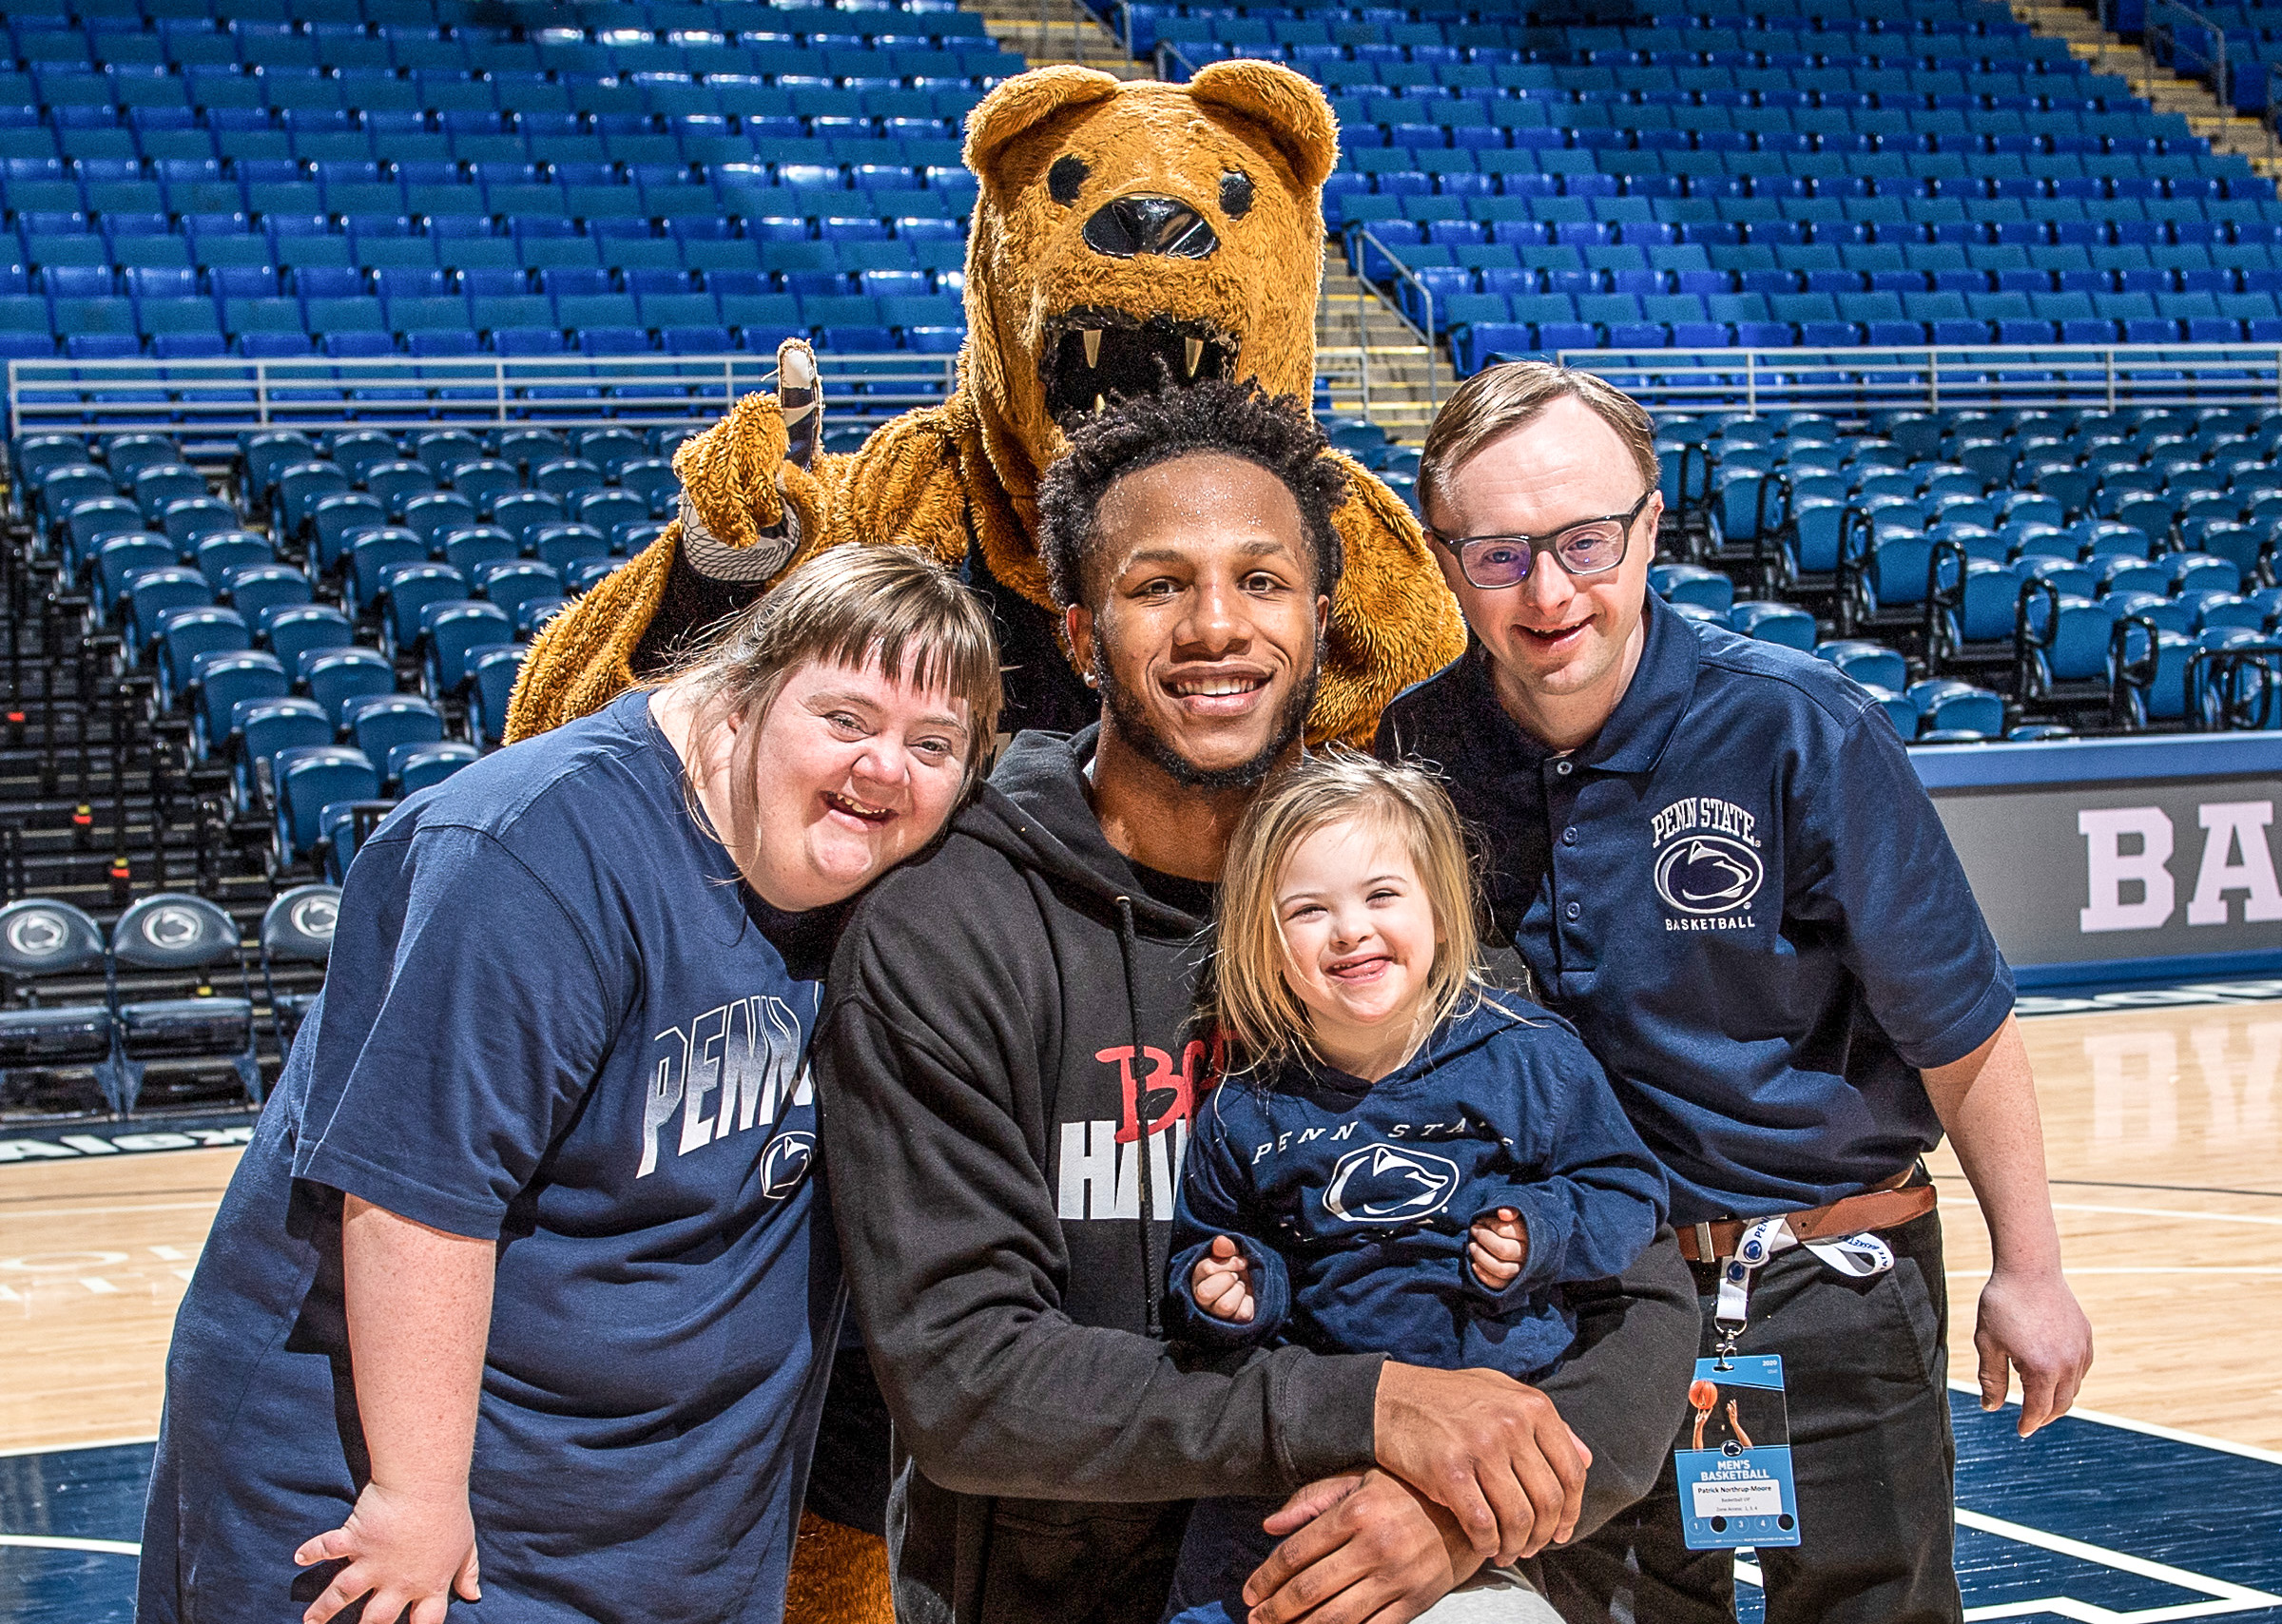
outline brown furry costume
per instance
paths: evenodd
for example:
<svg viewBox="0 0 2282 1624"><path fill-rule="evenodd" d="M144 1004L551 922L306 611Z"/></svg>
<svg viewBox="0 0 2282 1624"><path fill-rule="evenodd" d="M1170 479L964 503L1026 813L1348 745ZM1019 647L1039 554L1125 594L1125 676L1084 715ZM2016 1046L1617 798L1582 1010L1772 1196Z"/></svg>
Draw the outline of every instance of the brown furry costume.
<svg viewBox="0 0 2282 1624"><path fill-rule="evenodd" d="M855 542L904 542L958 565L993 598L1010 663L1007 725L1076 726L1099 711L1069 668L1035 539L1037 477L1066 444L1060 427L1106 396L1209 374L1255 378L1270 392L1309 397L1323 234L1319 186L1337 158L1336 129L1322 92L1296 73L1263 62L1209 65L1186 85L1131 82L1070 66L1036 69L999 86L970 116L964 155L982 184L969 240L965 298L969 327L956 391L941 404L893 418L852 455L825 454L802 467L816 432L815 413L750 395L674 459L687 492L682 521L552 623L536 643L513 698L509 737L524 737L597 708L659 664L694 628L748 602L774 576L817 550ZM1460 652L1464 629L1405 504L1377 479L1351 464L1352 493L1335 517L1348 563L1334 601L1310 739L1367 743L1384 703ZM683 543L694 524L701 558Z"/></svg>

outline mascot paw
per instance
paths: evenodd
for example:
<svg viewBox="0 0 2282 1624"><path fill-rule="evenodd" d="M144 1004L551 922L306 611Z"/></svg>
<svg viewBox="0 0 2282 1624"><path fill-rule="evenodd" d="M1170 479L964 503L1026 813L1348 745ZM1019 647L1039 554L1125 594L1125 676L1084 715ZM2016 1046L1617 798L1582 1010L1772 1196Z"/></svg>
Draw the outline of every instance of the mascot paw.
<svg viewBox="0 0 2282 1624"><path fill-rule="evenodd" d="M590 591L571 611L551 621L532 648L512 701L507 735L510 743L598 709L635 682L666 670L693 637L748 605L804 552L822 546L826 496L813 471L821 431L821 395L814 355L805 341L788 340L779 348L779 393L748 395L709 430L682 445L673 461L684 487L679 518L657 541Z"/></svg>
<svg viewBox="0 0 2282 1624"><path fill-rule="evenodd" d="M821 438L822 406L815 358L807 341L795 338L779 346L777 393L747 396L717 425L682 445L673 462L684 488L681 505L681 556L687 567L709 581L754 586L769 581L791 562L805 538L822 534L822 494L811 471Z"/></svg>

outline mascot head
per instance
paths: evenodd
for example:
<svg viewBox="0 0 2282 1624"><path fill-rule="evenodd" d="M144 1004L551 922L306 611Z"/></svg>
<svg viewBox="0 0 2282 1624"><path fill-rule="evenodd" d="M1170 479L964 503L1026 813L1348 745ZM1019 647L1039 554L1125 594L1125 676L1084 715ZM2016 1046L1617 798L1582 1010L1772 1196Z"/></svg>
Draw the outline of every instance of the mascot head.
<svg viewBox="0 0 2282 1624"><path fill-rule="evenodd" d="M1313 334L1324 241L1319 187L1337 161L1336 125L1320 90L1293 71L1262 62L1233 61L1209 65L1186 85L1120 81L1093 69L1058 66L1023 74L996 88L969 116L964 157L981 183L967 255L964 383L977 401L989 457L1011 496L1027 511L1041 471L1064 451L1066 428L1109 397L1207 377L1255 380L1271 393L1308 396L1314 377Z"/></svg>

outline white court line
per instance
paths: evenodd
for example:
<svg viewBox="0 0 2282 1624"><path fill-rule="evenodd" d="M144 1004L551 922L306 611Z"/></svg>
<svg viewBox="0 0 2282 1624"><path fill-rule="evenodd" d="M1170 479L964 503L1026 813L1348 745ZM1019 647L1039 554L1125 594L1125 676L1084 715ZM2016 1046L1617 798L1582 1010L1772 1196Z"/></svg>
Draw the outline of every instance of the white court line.
<svg viewBox="0 0 2282 1624"><path fill-rule="evenodd" d="M0 1458L11 1458L153 1443L157 1440L155 1435L94 1440L82 1442L55 1443L0 1448Z"/></svg>
<svg viewBox="0 0 2282 1624"><path fill-rule="evenodd" d="M2067 1597L2050 1597L1965 1609L1962 1616L1972 1623L2012 1617L2062 1617L2082 1624L2162 1624L2166 1621L2215 1616L2245 1611L2248 1605L2226 1600L2203 1600L2124 1614ZM1765 1590L1762 1572L1757 1565L1739 1560L1733 1565L1737 1581Z"/></svg>
<svg viewBox="0 0 2282 1624"><path fill-rule="evenodd" d="M53 1537L0 1534L0 1547L8 1547L140 1556L140 1546L136 1543L121 1541Z"/></svg>
<svg viewBox="0 0 2282 1624"><path fill-rule="evenodd" d="M2214 1598L2248 1605L2282 1605L2282 1596L2024 1525L1961 1507L1956 1510L1957 1524L2179 1588L2198 1591Z"/></svg>
<svg viewBox="0 0 2282 1624"><path fill-rule="evenodd" d="M2243 1215L2228 1213L2073 1203L2052 1202L2053 1210L2105 1214L2142 1216L2273 1227L2282 1227L2282 1216Z"/></svg>
<svg viewBox="0 0 2282 1624"><path fill-rule="evenodd" d="M2209 1599L2121 1612L2067 1597L2040 1597L1967 1609L1964 1617L1973 1621L2037 1615L2060 1616L2088 1624L2160 1624L2164 1621L2216 1616L2282 1603L2281 1596L1958 1507L1955 1514L1958 1525L2200 1595ZM1734 1566L1738 1580L1765 1588L1759 1566L1738 1560Z"/></svg>

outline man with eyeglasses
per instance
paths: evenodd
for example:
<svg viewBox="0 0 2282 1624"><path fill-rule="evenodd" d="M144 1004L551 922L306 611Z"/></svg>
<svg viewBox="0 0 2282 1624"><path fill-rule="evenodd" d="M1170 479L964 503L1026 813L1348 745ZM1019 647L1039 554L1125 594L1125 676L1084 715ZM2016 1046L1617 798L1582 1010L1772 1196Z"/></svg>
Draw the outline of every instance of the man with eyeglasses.
<svg viewBox="0 0 2282 1624"><path fill-rule="evenodd" d="M1866 693L1813 656L1689 624L1646 590L1662 508L1651 424L1638 405L1595 377L1534 362L1491 367L1454 392L1427 435L1418 485L1431 544L1474 634L1467 655L1388 707L1378 748L1437 765L1486 843L1496 939L1513 941L1548 1006L1576 1022L1671 1179L1673 1222L1696 1273L1706 1357L1723 1349L1784 1359L1799 1543L1757 1550L1770 1624L1958 1620L1942 1235L1921 1154L1948 1134L1986 1219L1996 1258L1975 1332L1983 1408L2003 1402L2010 1365L2022 1382L2021 1436L2067 1410L2091 1359L2090 1328L2061 1276L2032 1077L2012 1012L2013 982L1898 737ZM1648 1497L1545 1568L1565 1617L1692 1624L1734 1618L1733 1551L1690 1538L1674 1458ZM1682 1432L1691 1395L1642 1392Z"/></svg>

